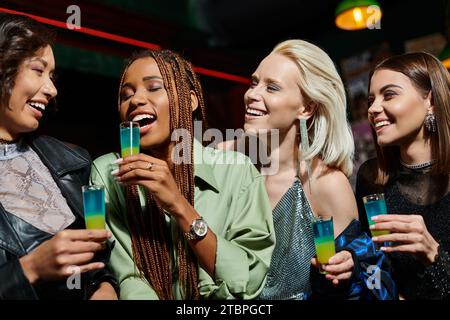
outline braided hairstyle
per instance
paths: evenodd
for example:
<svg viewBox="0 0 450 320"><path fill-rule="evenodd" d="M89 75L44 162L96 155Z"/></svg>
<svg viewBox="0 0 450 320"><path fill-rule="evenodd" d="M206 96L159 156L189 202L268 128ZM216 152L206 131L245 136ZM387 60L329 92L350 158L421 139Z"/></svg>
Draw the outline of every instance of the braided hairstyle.
<svg viewBox="0 0 450 320"><path fill-rule="evenodd" d="M167 227L166 219L164 211L157 203L151 194L146 191L146 211L142 210L137 186L129 186L126 190L127 200L128 220L131 236L134 260L141 274L156 292L160 299L174 299L172 291L172 245L176 247L177 262L179 267L178 280L181 285L184 299L199 299L197 260L184 239L182 232L178 229L177 235L171 240L171 231ZM152 51L147 49L134 54L129 60L123 72L120 83L121 88L127 70L132 63L138 59L150 57L156 61L162 76L165 89L168 95L170 114L170 133L177 129L186 129L190 134L190 147L191 159L193 159L192 137L194 136L193 123L193 115L191 103L191 89L198 98L199 106L196 111L204 123L206 122L204 102L201 85L190 63L175 53L169 50ZM194 171L193 164L183 162L179 164L174 164L173 174L178 187L184 197L188 200L190 204L194 206ZM119 93L119 107L121 102Z"/></svg>

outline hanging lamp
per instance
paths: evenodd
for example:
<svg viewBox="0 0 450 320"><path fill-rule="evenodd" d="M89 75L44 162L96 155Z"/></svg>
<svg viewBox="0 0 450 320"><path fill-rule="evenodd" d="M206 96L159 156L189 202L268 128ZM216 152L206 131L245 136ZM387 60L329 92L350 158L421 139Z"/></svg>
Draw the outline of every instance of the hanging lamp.
<svg viewBox="0 0 450 320"><path fill-rule="evenodd" d="M335 20L336 26L342 29L347 30L359 30L367 28L376 27L381 18L382 14L378 1L374 0L342 0L336 9L335 16L336 16Z"/></svg>

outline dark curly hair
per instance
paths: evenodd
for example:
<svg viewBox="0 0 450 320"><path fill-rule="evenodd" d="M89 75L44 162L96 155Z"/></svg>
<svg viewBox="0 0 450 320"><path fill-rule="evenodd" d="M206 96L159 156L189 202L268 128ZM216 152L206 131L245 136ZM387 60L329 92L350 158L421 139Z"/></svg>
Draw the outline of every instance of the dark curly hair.
<svg viewBox="0 0 450 320"><path fill-rule="evenodd" d="M37 50L53 44L56 36L55 32L45 27L35 20L25 16L0 13L0 106L8 105L11 93L14 86L19 67L24 60L33 56Z"/></svg>

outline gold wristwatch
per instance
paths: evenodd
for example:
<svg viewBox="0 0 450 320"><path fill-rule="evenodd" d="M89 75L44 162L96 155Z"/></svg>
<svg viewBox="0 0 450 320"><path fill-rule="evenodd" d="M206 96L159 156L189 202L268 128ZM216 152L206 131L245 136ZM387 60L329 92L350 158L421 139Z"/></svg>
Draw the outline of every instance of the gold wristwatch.
<svg viewBox="0 0 450 320"><path fill-rule="evenodd" d="M205 237L208 231L208 226L205 220L201 217L193 220L189 231L184 233L185 238L190 241L191 240L196 240L201 239Z"/></svg>

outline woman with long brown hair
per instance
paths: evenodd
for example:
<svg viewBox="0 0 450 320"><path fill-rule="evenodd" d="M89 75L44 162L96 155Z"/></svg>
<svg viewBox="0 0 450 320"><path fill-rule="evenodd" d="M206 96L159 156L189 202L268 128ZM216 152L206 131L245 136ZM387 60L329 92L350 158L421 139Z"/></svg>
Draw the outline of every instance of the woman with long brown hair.
<svg viewBox="0 0 450 320"><path fill-rule="evenodd" d="M273 225L270 206L261 176L246 157L237 153L220 151L204 147L194 137L194 119L206 120L201 86L189 62L169 50L157 51L143 51L132 56L125 68L120 84L119 109L121 120L139 121L141 153L120 159L113 153L95 159L91 177L93 183L106 185L107 199L107 223L117 242L111 258L111 266L120 281L120 299L183 299L214 298L252 298L258 295L264 283L274 245ZM184 161L176 161L175 155L181 143ZM179 132L184 141L176 143L173 139ZM112 162L119 164L119 168L111 172Z"/></svg>
<svg viewBox="0 0 450 320"><path fill-rule="evenodd" d="M380 249L388 254L393 263L394 277L398 285L399 292L405 299L448 299L450 295L450 230L449 226L450 190L450 156L449 152L450 136L450 75L439 60L429 54L423 53L411 53L388 58L375 67L370 78L368 119L373 127L374 137L376 141L377 159L370 160L361 166L358 173L356 191L361 220L367 229L368 225L362 201L363 195L384 192L389 215L380 215L373 219L376 223L371 229L376 230L388 230L391 234L375 237L372 241L380 243L391 242L391 246L385 246Z"/></svg>

